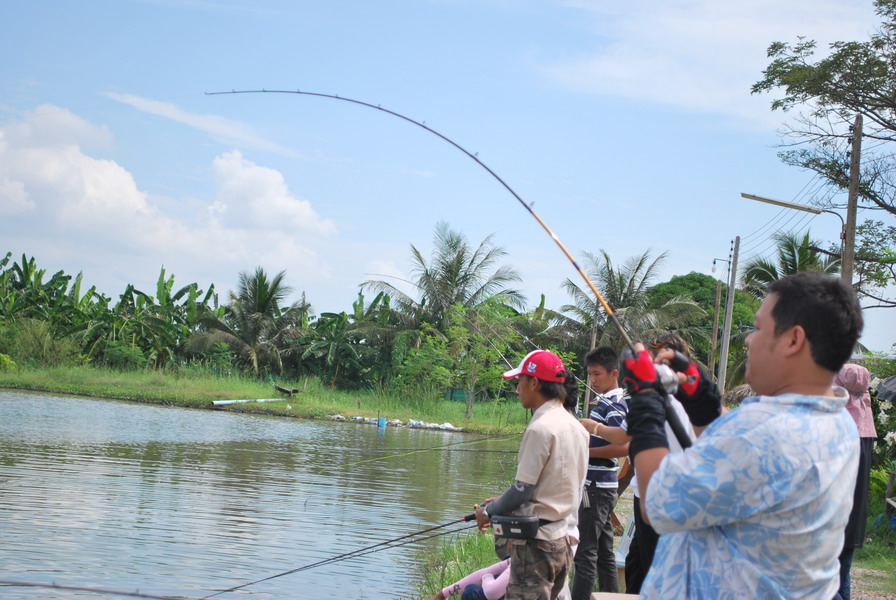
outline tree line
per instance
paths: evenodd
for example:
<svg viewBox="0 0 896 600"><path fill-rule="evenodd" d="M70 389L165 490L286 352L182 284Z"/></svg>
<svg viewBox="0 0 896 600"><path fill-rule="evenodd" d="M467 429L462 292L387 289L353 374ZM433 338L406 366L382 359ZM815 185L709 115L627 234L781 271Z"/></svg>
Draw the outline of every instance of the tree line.
<svg viewBox="0 0 896 600"><path fill-rule="evenodd" d="M594 345L609 345L620 351L624 340L589 290L568 279L562 283L570 302L557 308L546 308L543 294L535 308L525 308L525 299L513 286L521 280L515 268L503 262L507 254L488 237L476 245L444 222L435 226L433 250L429 258L411 244L412 267L406 280L416 292L408 295L388 280L363 281L349 311L315 313L303 292L295 302L284 271L272 276L262 267L240 274L238 286L221 300L213 285L203 290L196 282L177 287L174 276L161 269L154 290L140 290L129 284L115 300L84 284L80 273L74 277L61 271L48 276L32 256L14 260L10 253L0 260L0 352L5 368L81 364L122 369L175 369L198 366L217 373L286 378L318 377L330 386L346 389L373 389L405 394L443 395L451 391L466 399L469 415L475 398L495 398L507 392L499 374L535 347L554 349L583 377L582 357ZM715 308L716 279L696 272L656 282L665 254L651 256L649 251L617 262L606 252L584 253L583 267L604 295L626 330L642 340L673 331L689 342L698 361L710 363L712 321ZM744 339L766 284L760 277L750 276L736 292L728 386L739 384L743 378ZM774 270L829 267L830 262L771 263ZM807 236L797 247L814 243Z"/></svg>

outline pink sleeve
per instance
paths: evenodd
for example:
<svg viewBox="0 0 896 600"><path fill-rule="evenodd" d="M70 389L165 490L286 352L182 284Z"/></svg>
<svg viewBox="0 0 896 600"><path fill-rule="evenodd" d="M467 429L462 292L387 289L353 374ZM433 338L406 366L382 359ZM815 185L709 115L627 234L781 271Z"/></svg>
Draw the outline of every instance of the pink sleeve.
<svg viewBox="0 0 896 600"><path fill-rule="evenodd" d="M509 566L509 559L498 564L503 565L503 570L496 578L492 575L484 575L482 582L483 592L487 600L498 600L504 596L509 580L510 571Z"/></svg>
<svg viewBox="0 0 896 600"><path fill-rule="evenodd" d="M479 584L483 586L485 592L486 577L488 577L490 583L498 583L501 579L494 580L494 576L505 572L509 575L509 570L507 567L509 563L509 559L499 562L487 567L474 572L442 590L442 594L447 598L461 593L468 584ZM500 598L503 593L493 597L494 599ZM486 593L486 597L490 600L493 598ZM505 578L503 586L506 588L507 583Z"/></svg>

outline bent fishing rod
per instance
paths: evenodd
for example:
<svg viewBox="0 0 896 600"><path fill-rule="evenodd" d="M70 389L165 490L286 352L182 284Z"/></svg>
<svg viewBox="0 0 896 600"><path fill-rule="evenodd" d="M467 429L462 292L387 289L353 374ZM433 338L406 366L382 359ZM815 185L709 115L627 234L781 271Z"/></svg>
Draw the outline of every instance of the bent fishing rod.
<svg viewBox="0 0 896 600"><path fill-rule="evenodd" d="M605 313L614 325L631 351L636 357L635 343L601 293L556 234L533 209L531 205L527 203L498 175L474 154L443 134L418 121L394 111L366 102L338 95L297 90L236 90L217 92L206 92L206 95L228 95L251 94L290 94L308 96L342 101L373 109L396 117L417 126L442 139L466 155L484 169L503 186L538 223L557 245L585 282L603 308ZM665 403L666 419L682 448L690 447L691 441L667 397Z"/></svg>
<svg viewBox="0 0 896 600"><path fill-rule="evenodd" d="M385 541L352 551L328 558L287 571L240 585L216 592L202 598L204 600L235 591L253 585L320 566L373 553L378 551L405 545L411 543L425 540L476 526L475 524L470 526L426 537L417 537L423 534L455 525L476 520L475 514L469 514L460 519L439 525ZM417 538L409 540L407 538Z"/></svg>

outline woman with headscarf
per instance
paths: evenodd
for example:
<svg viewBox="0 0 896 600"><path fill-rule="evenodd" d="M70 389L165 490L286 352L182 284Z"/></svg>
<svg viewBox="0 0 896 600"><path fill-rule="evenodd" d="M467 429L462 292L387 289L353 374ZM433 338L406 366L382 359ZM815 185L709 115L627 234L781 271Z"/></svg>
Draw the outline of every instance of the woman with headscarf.
<svg viewBox="0 0 896 600"><path fill-rule="evenodd" d="M855 364L845 364L834 378L834 385L844 388L850 394L846 408L855 421L860 436L860 458L852 508L845 532L844 546L840 556L840 597L844 600L850 600L850 571L855 549L863 546L867 517L867 510L873 442L877 436L874 424L869 391L870 373L866 368Z"/></svg>

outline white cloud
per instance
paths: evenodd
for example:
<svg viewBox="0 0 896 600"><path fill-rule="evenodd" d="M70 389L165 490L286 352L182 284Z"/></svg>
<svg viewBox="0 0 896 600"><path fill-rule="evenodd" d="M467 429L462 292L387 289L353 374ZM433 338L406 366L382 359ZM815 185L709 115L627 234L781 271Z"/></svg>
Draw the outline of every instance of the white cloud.
<svg viewBox="0 0 896 600"><path fill-rule="evenodd" d="M108 147L112 141L112 135L106 127L89 123L66 109L50 104L42 104L26 114L23 121L4 127L1 143L17 146L39 147L44 146L87 146Z"/></svg>
<svg viewBox="0 0 896 600"><path fill-rule="evenodd" d="M588 54L555 59L542 66L542 72L549 79L565 87L587 93L636 99L652 103L670 105L689 111L730 115L765 124L780 121L779 115L770 114L768 96L751 96L748 91L767 65L766 49L772 41L795 41L798 34L817 40L822 56L831 41L867 39L875 21L869 2L822 0L793 0L783 3L776 0L744 0L740 2L719 2L715 0L672 0L661 3L635 0L619 5L598 0L576 0L561 3L568 7L586 12L589 24L595 35L595 50Z"/></svg>
<svg viewBox="0 0 896 600"><path fill-rule="evenodd" d="M221 222L235 228L248 226L266 229L329 235L335 232L335 224L331 221L320 217L307 200L297 198L291 194L280 172L257 164L244 158L237 149L215 157L213 164L215 179L219 188L219 197L212 210L212 214Z"/></svg>
<svg viewBox="0 0 896 600"><path fill-rule="evenodd" d="M0 179L0 215L9 215L33 211L36 207L35 203L31 201L23 183L18 181L13 180L3 175Z"/></svg>
<svg viewBox="0 0 896 600"><path fill-rule="evenodd" d="M108 97L131 106L143 112L167 118L204 132L221 142L230 145L240 145L291 157L298 157L297 153L290 149L264 139L249 126L241 122L216 115L198 114L188 112L171 103L148 99L129 94L107 93Z"/></svg>
<svg viewBox="0 0 896 600"><path fill-rule="evenodd" d="M175 216L176 202L154 202L125 167L112 160L95 158L82 150L79 143L102 138L103 129L87 123L66 110L54 108L54 119L45 119L46 111L31 112L22 122L0 128L0 238L4 246L0 251L24 252L67 272L85 271L86 280L109 294L120 293L126 283L134 283L150 293L161 264L181 282L217 283L221 293L235 284L239 271L250 271L260 265L272 272L287 269L290 281L306 286L332 278L333 269L317 252L319 242L336 231L333 222L318 215L309 201L293 196L280 172L244 159L238 151L224 153L213 160L210 166L219 187L219 197L205 202L206 212L215 206L221 218L200 220Z"/></svg>

